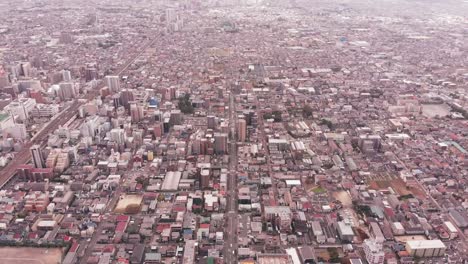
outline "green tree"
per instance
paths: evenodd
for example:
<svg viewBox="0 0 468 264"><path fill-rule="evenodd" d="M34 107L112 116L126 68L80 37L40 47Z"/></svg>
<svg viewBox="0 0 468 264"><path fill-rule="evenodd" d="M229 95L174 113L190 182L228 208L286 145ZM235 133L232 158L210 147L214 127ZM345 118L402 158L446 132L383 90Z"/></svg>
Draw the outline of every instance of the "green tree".
<svg viewBox="0 0 468 264"><path fill-rule="evenodd" d="M184 96L179 97L178 102L178 107L181 111L182 113L187 114L191 114L194 112L194 108L190 99L190 95L189 94L185 94Z"/></svg>

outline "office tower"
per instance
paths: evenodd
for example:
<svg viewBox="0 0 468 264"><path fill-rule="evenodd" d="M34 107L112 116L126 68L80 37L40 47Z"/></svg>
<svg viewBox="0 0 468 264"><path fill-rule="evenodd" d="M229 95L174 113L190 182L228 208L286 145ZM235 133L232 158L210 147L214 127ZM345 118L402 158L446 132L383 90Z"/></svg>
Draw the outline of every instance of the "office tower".
<svg viewBox="0 0 468 264"><path fill-rule="evenodd" d="M31 76L31 64L28 62L23 62L21 63L20 64L20 76L29 77Z"/></svg>
<svg viewBox="0 0 468 264"><path fill-rule="evenodd" d="M62 82L64 83L60 83L59 86L58 95L61 100L64 101L75 98L76 97L75 84L71 82Z"/></svg>
<svg viewBox="0 0 468 264"><path fill-rule="evenodd" d="M110 134L111 140L115 142L120 145L125 143L125 138L126 140L125 133L124 129L112 129L110 132Z"/></svg>
<svg viewBox="0 0 468 264"><path fill-rule="evenodd" d="M173 22L176 20L177 14L176 16L176 11L173 9L172 8L168 8L167 10L166 8L166 22L169 23Z"/></svg>
<svg viewBox="0 0 468 264"><path fill-rule="evenodd" d="M144 115L143 114L143 107L140 105L136 103L131 103L130 106L130 113L132 122L136 123L143 119Z"/></svg>
<svg viewBox="0 0 468 264"><path fill-rule="evenodd" d="M170 121L171 125L178 125L182 124L182 114L180 110L176 109L175 110L171 110L170 115Z"/></svg>
<svg viewBox="0 0 468 264"><path fill-rule="evenodd" d="M119 95L120 94L114 94L113 96L112 94L113 104L116 110L117 109L118 109L119 106L121 106L121 99Z"/></svg>
<svg viewBox="0 0 468 264"><path fill-rule="evenodd" d="M161 137L163 135L164 131L163 123L161 122L156 122L154 127L153 130L154 136L157 138Z"/></svg>
<svg viewBox="0 0 468 264"><path fill-rule="evenodd" d="M192 155L197 155L201 154L201 143L200 138L197 137L192 140L192 147L191 151Z"/></svg>
<svg viewBox="0 0 468 264"><path fill-rule="evenodd" d="M32 158L34 165L35 168L43 168L45 167L44 164L44 160L45 162L43 154L40 148L40 145L33 145L30 149Z"/></svg>
<svg viewBox="0 0 468 264"><path fill-rule="evenodd" d="M169 8L170 9L166 9L166 27L169 32L176 32L181 30L184 24L184 22L182 18L177 12L176 10Z"/></svg>
<svg viewBox="0 0 468 264"><path fill-rule="evenodd" d="M246 124L246 120L242 119L238 119L237 126L237 136L239 141L244 142L246 141L246 135L247 131Z"/></svg>
<svg viewBox="0 0 468 264"><path fill-rule="evenodd" d="M216 154L226 154L227 152L228 139L228 135L225 133L215 133L214 136L215 143L214 150Z"/></svg>
<svg viewBox="0 0 468 264"><path fill-rule="evenodd" d="M17 140L25 140L28 136L25 124L15 124L14 126L7 129L6 130L9 136Z"/></svg>
<svg viewBox="0 0 468 264"><path fill-rule="evenodd" d="M170 92L170 96L171 100L173 100L177 98L177 88L175 87L171 87L169 88Z"/></svg>
<svg viewBox="0 0 468 264"><path fill-rule="evenodd" d="M162 93L163 95L163 99L169 101L173 100L171 98L171 92L170 88L164 88Z"/></svg>
<svg viewBox="0 0 468 264"><path fill-rule="evenodd" d="M216 127L216 117L214 116L207 116L207 123L208 129L213 129L213 131Z"/></svg>
<svg viewBox="0 0 468 264"><path fill-rule="evenodd" d="M202 169L200 173L200 184L201 189L205 189L209 188L210 179L211 177L211 173L209 169Z"/></svg>
<svg viewBox="0 0 468 264"><path fill-rule="evenodd" d="M10 84L9 77L7 73L1 65L0 68L0 89L2 89Z"/></svg>
<svg viewBox="0 0 468 264"><path fill-rule="evenodd" d="M97 68L96 64L87 64L84 72L85 78L87 82L93 80L97 79L98 75L97 72Z"/></svg>
<svg viewBox="0 0 468 264"><path fill-rule="evenodd" d="M36 101L34 99L28 98L20 98L16 100L15 100L5 107L5 110L10 113L15 119L15 121L25 121L30 118L29 117L29 113L33 110L36 105Z"/></svg>
<svg viewBox="0 0 468 264"><path fill-rule="evenodd" d="M121 91L121 95L120 97L122 105L128 110L130 107L130 102L135 101L133 91L128 89L124 89Z"/></svg>
<svg viewBox="0 0 468 264"><path fill-rule="evenodd" d="M111 93L116 93L120 91L120 83L119 76L106 76L105 79L107 87L110 89Z"/></svg>
<svg viewBox="0 0 468 264"><path fill-rule="evenodd" d="M17 168L16 172L20 179L25 180L27 180L32 178L32 170L35 167L29 164L24 164L26 165L21 165Z"/></svg>
<svg viewBox="0 0 468 264"><path fill-rule="evenodd" d="M159 122L163 120L163 116L161 111L157 110L156 111L155 110L153 114L154 116L154 121L155 121Z"/></svg>
<svg viewBox="0 0 468 264"><path fill-rule="evenodd" d="M67 70L63 70L62 73L62 78L64 82L70 82L72 80L71 73L71 72Z"/></svg>

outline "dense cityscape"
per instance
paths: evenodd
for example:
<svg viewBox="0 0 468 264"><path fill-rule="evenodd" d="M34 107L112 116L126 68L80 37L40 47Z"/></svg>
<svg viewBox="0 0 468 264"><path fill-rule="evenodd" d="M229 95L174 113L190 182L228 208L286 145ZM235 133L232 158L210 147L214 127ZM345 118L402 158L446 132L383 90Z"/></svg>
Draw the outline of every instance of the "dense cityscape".
<svg viewBox="0 0 468 264"><path fill-rule="evenodd" d="M468 0L93 0L0 0L0 264L60 264L196 264L267 264L342 263L359 264L468 263Z"/></svg>

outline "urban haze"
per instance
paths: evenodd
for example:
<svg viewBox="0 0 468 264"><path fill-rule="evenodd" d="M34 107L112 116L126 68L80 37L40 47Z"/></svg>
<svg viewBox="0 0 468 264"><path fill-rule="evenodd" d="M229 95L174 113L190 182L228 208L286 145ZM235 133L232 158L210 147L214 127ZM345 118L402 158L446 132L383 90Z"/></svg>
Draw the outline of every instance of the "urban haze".
<svg viewBox="0 0 468 264"><path fill-rule="evenodd" d="M328 263L359 264L468 264L468 0L71 0L0 0L0 264L305 264Z"/></svg>

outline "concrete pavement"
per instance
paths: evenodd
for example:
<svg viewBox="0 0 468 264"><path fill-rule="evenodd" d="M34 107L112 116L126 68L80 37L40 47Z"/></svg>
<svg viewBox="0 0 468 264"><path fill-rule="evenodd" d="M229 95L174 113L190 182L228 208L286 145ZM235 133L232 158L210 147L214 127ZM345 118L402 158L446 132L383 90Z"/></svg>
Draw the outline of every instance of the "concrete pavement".
<svg viewBox="0 0 468 264"><path fill-rule="evenodd" d="M238 220L237 191L237 165L238 161L237 156L236 122L236 117L234 97L233 97L232 92L229 99L229 115L231 134L229 150L229 170L227 192L226 225L224 251L224 258L225 262L230 264L237 263L237 258L238 238L237 234Z"/></svg>

